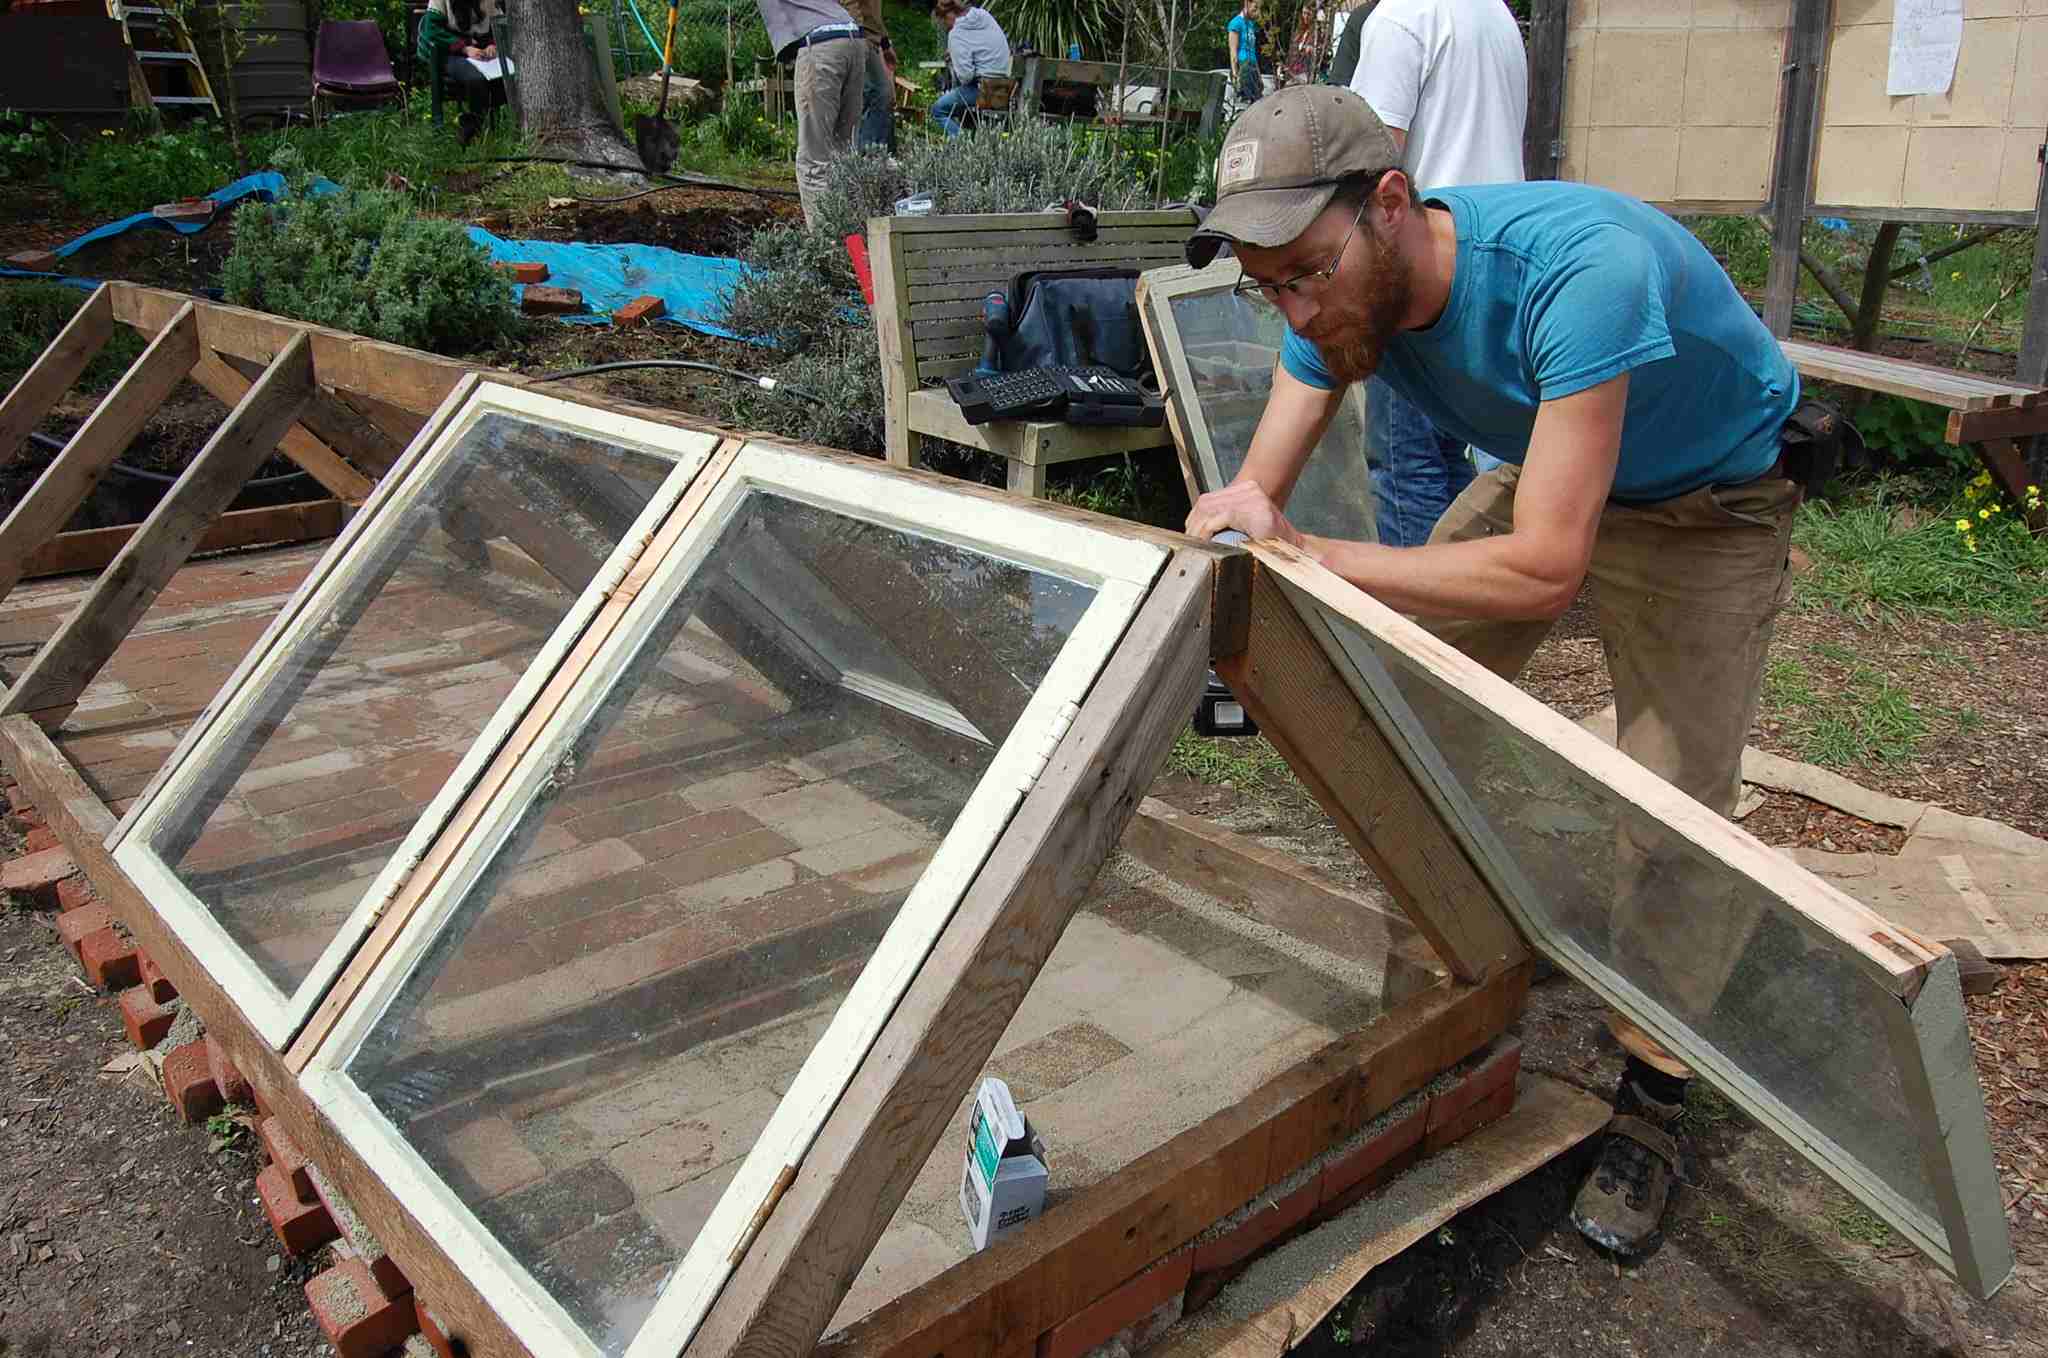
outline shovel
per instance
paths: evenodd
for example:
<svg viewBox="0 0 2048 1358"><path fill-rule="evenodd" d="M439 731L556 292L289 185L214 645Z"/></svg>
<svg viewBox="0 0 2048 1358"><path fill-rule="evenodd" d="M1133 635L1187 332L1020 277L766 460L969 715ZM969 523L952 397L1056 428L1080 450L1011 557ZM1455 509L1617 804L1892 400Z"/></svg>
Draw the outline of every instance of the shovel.
<svg viewBox="0 0 2048 1358"><path fill-rule="evenodd" d="M665 115L672 68L673 45L678 21L680 0L670 0L667 29L664 45L661 93L656 114L635 116L635 145L644 166L650 174L664 174L674 165L680 149L679 135Z"/></svg>

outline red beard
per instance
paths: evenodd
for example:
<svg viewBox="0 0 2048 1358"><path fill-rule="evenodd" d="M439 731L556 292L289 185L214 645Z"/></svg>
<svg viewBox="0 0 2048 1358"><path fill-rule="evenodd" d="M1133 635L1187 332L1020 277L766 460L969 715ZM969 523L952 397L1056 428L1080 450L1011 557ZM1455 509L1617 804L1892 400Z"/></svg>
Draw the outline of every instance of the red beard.
<svg viewBox="0 0 2048 1358"><path fill-rule="evenodd" d="M1411 301L1412 280L1397 258L1367 233L1359 237L1366 256L1354 277L1360 279L1357 293L1345 298L1334 325L1335 337L1325 340L1309 336L1316 343L1327 370L1343 386L1369 378L1379 367L1387 344L1398 331Z"/></svg>

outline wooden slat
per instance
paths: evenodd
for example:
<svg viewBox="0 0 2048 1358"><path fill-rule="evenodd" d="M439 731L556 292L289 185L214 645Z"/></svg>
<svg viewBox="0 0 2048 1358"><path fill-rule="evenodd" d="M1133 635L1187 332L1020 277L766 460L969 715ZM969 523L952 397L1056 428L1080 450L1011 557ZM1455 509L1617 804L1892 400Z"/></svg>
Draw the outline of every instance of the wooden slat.
<svg viewBox="0 0 2048 1358"><path fill-rule="evenodd" d="M1262 564L1253 578L1250 641L1245 655L1220 661L1217 670L1348 839L1370 865L1456 977L1469 982L1526 957L1526 948L1499 898L1443 822L1398 755Z"/></svg>
<svg viewBox="0 0 2048 1358"><path fill-rule="evenodd" d="M112 336L114 323L111 298L105 283L96 289L0 404L0 468L13 463L31 433L82 374Z"/></svg>
<svg viewBox="0 0 2048 1358"><path fill-rule="evenodd" d="M873 310L884 394L885 456L890 465L906 469L916 467L921 441L910 420L908 403L921 378L910 327L905 258L897 228L907 218L882 218L869 222L870 257L880 263L873 271L875 299Z"/></svg>
<svg viewBox="0 0 2048 1358"><path fill-rule="evenodd" d="M1784 351L1801 375L1934 403L1956 410L1973 412L2007 406L2032 406L2048 402L2048 391L1914 361L1794 340L1780 340Z"/></svg>
<svg viewBox="0 0 2048 1358"><path fill-rule="evenodd" d="M902 236L938 235L1019 229L1064 228L1062 214L1041 212L1026 213L970 214L891 218ZM1102 230L1180 226L1192 230L1193 216L1187 209L1174 210L1137 210L1105 212L1098 216L1098 226Z"/></svg>
<svg viewBox="0 0 2048 1358"><path fill-rule="evenodd" d="M977 345L981 343L986 333L984 322L979 314L970 316L914 319L912 325L913 334L921 349L930 341L964 337L970 337Z"/></svg>
<svg viewBox="0 0 2048 1358"><path fill-rule="evenodd" d="M907 257L908 282L913 286L997 278L1006 281L1018 273L1036 269L1104 267L1133 262L1148 266L1185 262L1184 236L1128 245L1008 245L992 242L918 254Z"/></svg>
<svg viewBox="0 0 2048 1358"><path fill-rule="evenodd" d="M1084 239L1062 225L962 230L913 238L905 245L913 267L931 267L944 262L948 256L985 250L1084 248L1103 249L1143 249L1178 246L1192 229L1191 221L1148 227L1100 228L1092 239Z"/></svg>
<svg viewBox="0 0 2048 1358"><path fill-rule="evenodd" d="M1792 12L1780 82L1781 96L1777 122L1778 133L1771 196L1772 241L1762 319L1774 335L1788 336L1801 266L1798 256L1813 180L1812 167L1820 120L1821 76L1827 57L1832 0L1792 0Z"/></svg>
<svg viewBox="0 0 2048 1358"><path fill-rule="evenodd" d="M1947 418L1945 437L1948 443L1959 445L1977 443L1991 439L2025 438L2048 432L2048 402L2034 402L1998 409L1974 411L1951 410Z"/></svg>
<svg viewBox="0 0 2048 1358"><path fill-rule="evenodd" d="M978 426L968 424L957 405L942 391L918 391L909 400L909 424L914 431L985 449L1034 466L1171 446L1170 436L1161 428L1073 425L1062 422L998 421ZM973 360L959 360L962 372L973 366ZM921 363L920 372L930 372L930 366Z"/></svg>
<svg viewBox="0 0 2048 1358"><path fill-rule="evenodd" d="M343 521L341 502L331 499L228 512L211 525L194 548L194 555L282 543L295 543L331 537L339 532ZM107 565L142 526L136 523L108 528L61 533L30 554L22 569L23 578L98 570Z"/></svg>
<svg viewBox="0 0 2048 1358"><path fill-rule="evenodd" d="M1321 877L1295 858L1148 796L1126 831L1122 848L1164 875L1213 896L1295 938L1313 943L1334 953L1385 969L1385 998L1390 1004L1428 987L1447 974L1437 956L1405 917L1384 910L1370 898Z"/></svg>
<svg viewBox="0 0 2048 1358"><path fill-rule="evenodd" d="M1461 1212L1513 1184L1600 1131L1613 1113L1607 1103L1558 1080L1534 1075L1525 1078L1515 1106L1506 1116L1456 1143L1456 1155L1426 1162L1387 1183L1366 1203L1252 1265L1250 1273L1218 1299L1193 1322L1176 1327L1146 1358L1276 1358L1312 1332L1369 1272L1425 1238ZM1262 1289L1279 1276L1302 1280L1299 1286L1275 1296ZM1247 1315L1235 1304L1240 1296L1272 1298Z"/></svg>
<svg viewBox="0 0 2048 1358"><path fill-rule="evenodd" d="M375 485L325 443L295 422L281 437L279 449L336 498L350 504L362 504ZM252 386L249 379L212 353L202 353L192 372L193 380L230 408L237 406Z"/></svg>
<svg viewBox="0 0 2048 1358"><path fill-rule="evenodd" d="M193 366L199 356L195 307L185 302L85 422L0 527L0 598L4 598L19 580L21 568L29 553L56 535L87 498L92 489Z"/></svg>
<svg viewBox="0 0 2048 1358"><path fill-rule="evenodd" d="M1026 1350L1042 1331L1100 1298L1347 1137L1498 1035L1519 1016L1527 990L1528 967L1511 968L1472 988L1447 981L1391 1009L1367 1028L1335 1041L1242 1099L923 1285L889 1302L817 1348L818 1358L993 1358Z"/></svg>
<svg viewBox="0 0 2048 1358"><path fill-rule="evenodd" d="M63 713L74 703L192 551L202 535L276 446L313 390L312 346L305 336L295 336L199 452L72 615L36 655L0 707L0 715L34 712Z"/></svg>

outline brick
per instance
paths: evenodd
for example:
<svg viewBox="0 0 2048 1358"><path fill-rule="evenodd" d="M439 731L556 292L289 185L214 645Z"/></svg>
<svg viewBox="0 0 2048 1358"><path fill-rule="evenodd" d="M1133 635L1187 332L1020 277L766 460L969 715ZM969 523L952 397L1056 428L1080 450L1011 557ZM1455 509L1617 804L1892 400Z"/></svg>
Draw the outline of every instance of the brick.
<svg viewBox="0 0 2048 1358"><path fill-rule="evenodd" d="M1036 1358L1077 1358L1139 1321L1185 1290L1191 1276L1193 1252L1183 1250L1158 1263L1070 1317L1044 1332L1037 1343Z"/></svg>
<svg viewBox="0 0 2048 1358"><path fill-rule="evenodd" d="M1496 1044L1494 1051L1456 1085L1431 1097L1422 1153L1432 1154L1489 1122L1498 1119L1513 1107L1516 1082L1520 1072L1521 1040L1507 1037Z"/></svg>
<svg viewBox="0 0 2048 1358"><path fill-rule="evenodd" d="M6 258L7 267L32 272L59 272L60 259L54 252L38 249L31 249L10 254Z"/></svg>
<svg viewBox="0 0 2048 1358"><path fill-rule="evenodd" d="M139 966L142 984L159 1004L167 1004L178 996L178 990L149 954L141 952Z"/></svg>
<svg viewBox="0 0 2048 1358"><path fill-rule="evenodd" d="M418 1330L417 1309L409 1293L397 1298L385 1296L361 1260L349 1258L310 1280L305 1287L308 1302L322 1331L341 1358L378 1358L390 1349L400 1346Z"/></svg>
<svg viewBox="0 0 2048 1358"><path fill-rule="evenodd" d="M415 1292L413 1297L420 1334L437 1358L468 1358L470 1350L460 1335L451 1331L447 1323Z"/></svg>
<svg viewBox="0 0 2048 1358"><path fill-rule="evenodd" d="M148 1049L161 1042L177 1018L177 1009L156 1002L147 986L139 985L121 993L118 1001L124 1029L131 1043L139 1049Z"/></svg>
<svg viewBox="0 0 2048 1358"><path fill-rule="evenodd" d="M253 1103L253 1090L249 1082L238 1069L214 1035L208 1034L204 1040L210 1072L225 1103L247 1105Z"/></svg>
<svg viewBox="0 0 2048 1358"><path fill-rule="evenodd" d="M61 912L68 912L92 903L97 899L90 881L81 872L61 879L55 885L56 908Z"/></svg>
<svg viewBox="0 0 2048 1358"><path fill-rule="evenodd" d="M495 261L492 267L516 284L543 284L551 274L545 263L534 261Z"/></svg>
<svg viewBox="0 0 2048 1358"><path fill-rule="evenodd" d="M162 1074L166 1095L186 1123L197 1123L220 1111L223 1105L208 1065L204 1045L198 1042L191 1042L174 1049L163 1059Z"/></svg>
<svg viewBox="0 0 2048 1358"><path fill-rule="evenodd" d="M338 1231L324 1204L316 1196L310 1203L300 1199L286 1174L273 1164L258 1172L256 1184L265 1215L282 1246L292 1255L303 1256L336 1238Z"/></svg>
<svg viewBox="0 0 2048 1358"><path fill-rule="evenodd" d="M34 843L37 835L52 834L45 828L30 831L28 838L32 851L0 866L0 890L29 894L42 908L57 908L56 886L59 882L77 874L76 865L63 848L52 844L37 848Z"/></svg>
<svg viewBox="0 0 2048 1358"><path fill-rule="evenodd" d="M46 825L29 828L24 838L24 847L28 854L33 855L49 850L60 850L60 842L54 831Z"/></svg>
<svg viewBox="0 0 2048 1358"><path fill-rule="evenodd" d="M611 318L612 324L616 327L623 328L642 325L666 315L666 306L662 298L652 295L641 295L613 311Z"/></svg>
<svg viewBox="0 0 2048 1358"><path fill-rule="evenodd" d="M114 917L110 908L101 902L59 915L54 923L60 940L77 962L84 965L79 946L84 938L113 926Z"/></svg>
<svg viewBox="0 0 2048 1358"><path fill-rule="evenodd" d="M1192 1270L1204 1273L1224 1268L1248 1258L1278 1241L1305 1223L1321 1202L1322 1175L1314 1175L1306 1184L1292 1192L1271 1201L1263 1201L1239 1223L1211 1238L1198 1243L1193 1250Z"/></svg>
<svg viewBox="0 0 2048 1358"><path fill-rule="evenodd" d="M279 1119L274 1116L266 1116L259 1121L257 1129L259 1141L271 1164L284 1176L300 1203L316 1201L318 1196L309 1172L309 1161Z"/></svg>
<svg viewBox="0 0 2048 1358"><path fill-rule="evenodd" d="M1419 1139L1348 1186L1333 1195L1326 1194L1316 1213L1316 1221L1323 1221L1343 1213L1419 1162L1424 1151Z"/></svg>
<svg viewBox="0 0 2048 1358"><path fill-rule="evenodd" d="M584 308L584 299L579 290L536 285L530 285L525 288L522 301L522 310L529 314L561 314L581 312Z"/></svg>
<svg viewBox="0 0 2048 1358"><path fill-rule="evenodd" d="M89 980L98 987L109 990L120 990L141 983L137 950L113 928L109 927L84 936L79 942L79 961Z"/></svg>
<svg viewBox="0 0 2048 1358"><path fill-rule="evenodd" d="M338 1188L321 1173L317 1165L308 1165L308 1173L318 1199L324 1204L339 1233L337 1253L363 1263L381 1294L394 1299L411 1292L411 1284Z"/></svg>
<svg viewBox="0 0 2048 1358"><path fill-rule="evenodd" d="M1353 1192L1361 1182L1371 1180L1374 1186L1384 1181L1386 1167L1417 1151L1426 1132L1429 1100L1419 1099L1411 1112L1389 1120L1385 1126L1354 1148L1333 1159L1324 1167L1321 1215L1327 1216L1344 1209L1332 1205L1341 1199L1346 1207L1362 1195Z"/></svg>

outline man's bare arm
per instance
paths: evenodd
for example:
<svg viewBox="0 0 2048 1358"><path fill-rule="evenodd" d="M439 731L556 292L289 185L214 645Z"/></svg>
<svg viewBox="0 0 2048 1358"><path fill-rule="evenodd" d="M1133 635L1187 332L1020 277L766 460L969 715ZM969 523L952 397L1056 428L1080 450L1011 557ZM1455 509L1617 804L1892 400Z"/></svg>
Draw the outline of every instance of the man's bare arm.
<svg viewBox="0 0 2048 1358"><path fill-rule="evenodd" d="M1540 405L1517 489L1512 532L1484 539L1403 549L1295 535L1300 545L1332 570L1397 610L1422 616L1488 619L1548 619L1562 615L1575 599L1591 558L1601 513L1613 484L1629 380L1625 373L1593 388Z"/></svg>

